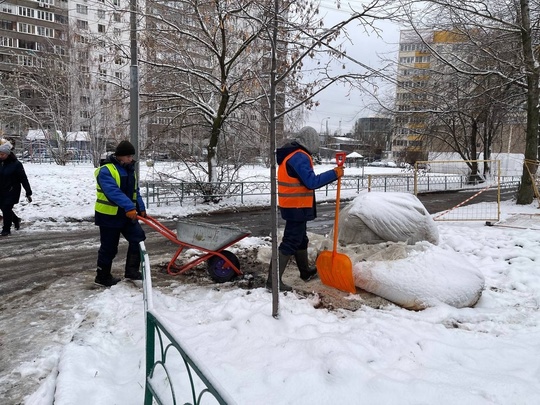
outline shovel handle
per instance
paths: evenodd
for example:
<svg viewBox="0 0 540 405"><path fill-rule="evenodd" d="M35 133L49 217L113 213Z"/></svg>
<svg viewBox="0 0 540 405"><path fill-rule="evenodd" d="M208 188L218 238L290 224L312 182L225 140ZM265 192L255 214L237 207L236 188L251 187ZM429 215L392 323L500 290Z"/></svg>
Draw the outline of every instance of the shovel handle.
<svg viewBox="0 0 540 405"><path fill-rule="evenodd" d="M333 246L333 254L334 256L337 250L338 232L340 200L341 176L337 180L336 204L335 215L334 231ZM346 156L346 152L336 152L336 162L337 166L342 166L345 162Z"/></svg>
<svg viewBox="0 0 540 405"><path fill-rule="evenodd" d="M337 166L343 166L345 162L346 157L346 153L344 152L337 152L336 155L336 162Z"/></svg>

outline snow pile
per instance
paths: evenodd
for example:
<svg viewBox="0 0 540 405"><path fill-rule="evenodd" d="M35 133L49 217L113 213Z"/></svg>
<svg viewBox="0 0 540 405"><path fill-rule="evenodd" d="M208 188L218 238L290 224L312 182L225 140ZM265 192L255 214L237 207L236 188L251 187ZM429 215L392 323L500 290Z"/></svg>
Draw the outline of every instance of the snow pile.
<svg viewBox="0 0 540 405"><path fill-rule="evenodd" d="M479 300L485 285L484 277L479 268L454 251L449 251L427 243L419 243L412 247L405 247L408 252L407 257L396 260L377 261L372 258L363 262L358 262L354 265L353 272L355 283L358 287L387 299L407 309L419 310L444 304L459 308L474 306ZM401 250L395 245L391 245L381 251L381 257L395 249Z"/></svg>
<svg viewBox="0 0 540 405"><path fill-rule="evenodd" d="M353 273L356 286L386 299L408 309L419 310L438 305L445 304L460 308L473 306L478 302L484 288L485 281L480 269L457 253L435 246L439 241L439 234L435 223L421 202L413 195L402 193L387 193L363 192L340 213L339 231L339 240L342 245L338 250L348 256L353 264ZM332 245L329 239L320 241L320 250L330 250Z"/></svg>
<svg viewBox="0 0 540 405"><path fill-rule="evenodd" d="M416 196L407 193L389 192L363 192L340 212L338 241L344 245L365 243L372 244L389 241L394 242L405 242L411 245L419 241L427 241L437 245L439 238L438 231L433 220L423 205Z"/></svg>

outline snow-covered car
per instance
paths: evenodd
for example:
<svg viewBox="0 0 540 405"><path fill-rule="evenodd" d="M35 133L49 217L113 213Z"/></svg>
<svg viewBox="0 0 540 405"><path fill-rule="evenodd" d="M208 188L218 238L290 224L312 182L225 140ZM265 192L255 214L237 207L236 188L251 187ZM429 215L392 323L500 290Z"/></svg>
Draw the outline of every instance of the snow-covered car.
<svg viewBox="0 0 540 405"><path fill-rule="evenodd" d="M368 163L368 166L379 167L383 167L384 165L384 163L380 161L375 161Z"/></svg>

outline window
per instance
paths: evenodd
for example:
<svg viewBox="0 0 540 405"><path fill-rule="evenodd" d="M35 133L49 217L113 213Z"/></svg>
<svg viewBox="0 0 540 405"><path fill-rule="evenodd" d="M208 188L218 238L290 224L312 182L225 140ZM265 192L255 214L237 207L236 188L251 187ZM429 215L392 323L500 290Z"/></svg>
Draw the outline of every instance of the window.
<svg viewBox="0 0 540 405"><path fill-rule="evenodd" d="M87 37L81 35L75 34L75 42L77 42L85 44L89 42Z"/></svg>
<svg viewBox="0 0 540 405"><path fill-rule="evenodd" d="M77 27L80 29L87 30L88 28L88 21L84 20L77 20Z"/></svg>
<svg viewBox="0 0 540 405"><path fill-rule="evenodd" d="M101 33L105 33L105 25L99 24L98 25L98 32Z"/></svg>
<svg viewBox="0 0 540 405"><path fill-rule="evenodd" d="M90 115L88 111L84 110L81 110L80 113L80 117L83 118L89 118Z"/></svg>
<svg viewBox="0 0 540 405"><path fill-rule="evenodd" d="M51 28L37 26L37 33L38 35L47 37L54 38L54 30Z"/></svg>
<svg viewBox="0 0 540 405"><path fill-rule="evenodd" d="M34 18L34 14L35 10L30 8L24 7L18 7L18 13L19 15L29 17Z"/></svg>
<svg viewBox="0 0 540 405"><path fill-rule="evenodd" d="M404 44L400 44L400 51L404 52L408 52L417 51L426 52L428 48L427 47L424 43L415 43L417 44L409 43L402 43Z"/></svg>
<svg viewBox="0 0 540 405"><path fill-rule="evenodd" d="M80 103L83 104L89 104L90 100L89 96L80 96Z"/></svg>
<svg viewBox="0 0 540 405"><path fill-rule="evenodd" d="M54 21L53 18L53 13L49 12L46 12L41 10L37 10L37 19L48 21Z"/></svg>
<svg viewBox="0 0 540 405"><path fill-rule="evenodd" d="M0 46L9 47L14 47L14 39L9 37L0 37Z"/></svg>
<svg viewBox="0 0 540 405"><path fill-rule="evenodd" d="M116 12L113 14L113 18L115 22L121 22L121 17L120 13L116 13Z"/></svg>
<svg viewBox="0 0 540 405"><path fill-rule="evenodd" d="M37 62L37 58L29 56L22 55L18 55L18 64L24 66L39 66L39 64Z"/></svg>
<svg viewBox="0 0 540 405"><path fill-rule="evenodd" d="M116 78L121 80L123 77L123 76L122 72L115 72L115 76Z"/></svg>
<svg viewBox="0 0 540 405"><path fill-rule="evenodd" d="M416 56L415 58L415 62L418 63L429 63L430 61L430 56Z"/></svg>
<svg viewBox="0 0 540 405"><path fill-rule="evenodd" d="M18 32L31 34L35 34L35 28L37 28L33 25L22 23L18 23Z"/></svg>
<svg viewBox="0 0 540 405"><path fill-rule="evenodd" d="M11 30L13 30L13 22L11 21L4 20L0 20L0 29Z"/></svg>
<svg viewBox="0 0 540 405"><path fill-rule="evenodd" d="M410 64L414 62L414 57L410 56L411 57L401 57L399 58L399 62L405 64Z"/></svg>
<svg viewBox="0 0 540 405"><path fill-rule="evenodd" d="M76 8L77 13L82 14L88 14L88 7L85 5L78 4L77 3Z"/></svg>
<svg viewBox="0 0 540 405"><path fill-rule="evenodd" d="M105 17L105 11L101 9L98 9L97 12L97 17L101 19Z"/></svg>

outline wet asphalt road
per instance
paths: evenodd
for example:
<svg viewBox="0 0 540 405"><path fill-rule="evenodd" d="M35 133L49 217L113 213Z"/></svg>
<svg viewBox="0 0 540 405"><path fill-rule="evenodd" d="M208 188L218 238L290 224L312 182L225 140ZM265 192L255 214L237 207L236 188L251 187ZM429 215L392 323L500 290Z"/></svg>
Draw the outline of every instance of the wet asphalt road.
<svg viewBox="0 0 540 405"><path fill-rule="evenodd" d="M204 215L198 215L195 220L199 221L221 225L228 225L235 226L247 229L251 231L253 236L268 236L271 232L271 213L270 208L250 211L220 213ZM468 192L430 193L417 196L428 212L432 214L445 211L461 203L478 192L476 191ZM318 217L313 221L308 222L308 231L322 235L328 234L331 230L334 224L335 212L335 203L318 203L317 210ZM493 202L496 198L496 190L489 190L476 197L467 204L476 204L482 202ZM516 189L503 189L501 192L501 200L508 200L514 197ZM278 216L278 227L284 227L284 221ZM341 208L346 205L346 201L342 201Z"/></svg>

